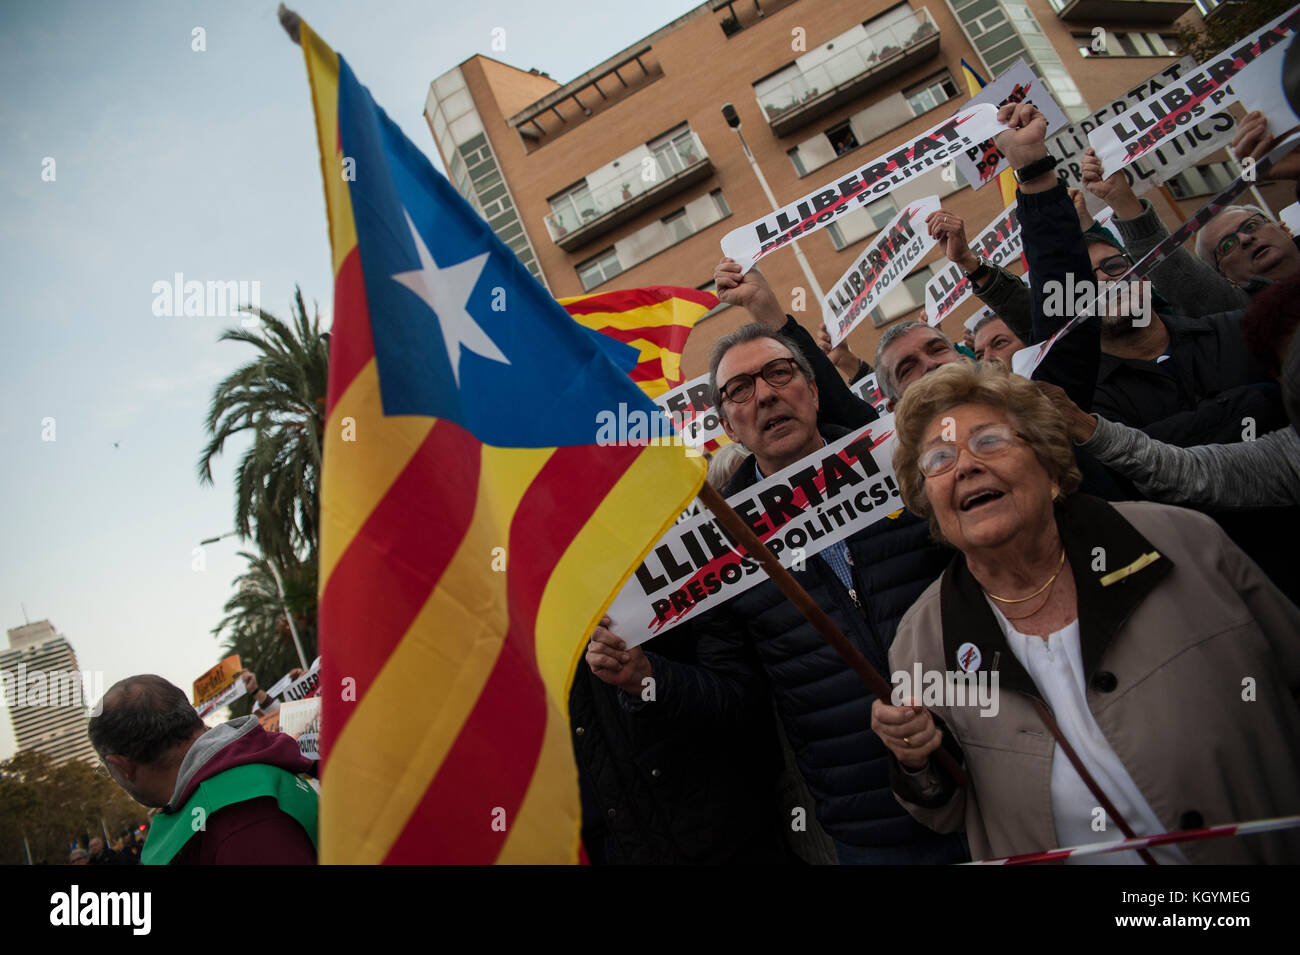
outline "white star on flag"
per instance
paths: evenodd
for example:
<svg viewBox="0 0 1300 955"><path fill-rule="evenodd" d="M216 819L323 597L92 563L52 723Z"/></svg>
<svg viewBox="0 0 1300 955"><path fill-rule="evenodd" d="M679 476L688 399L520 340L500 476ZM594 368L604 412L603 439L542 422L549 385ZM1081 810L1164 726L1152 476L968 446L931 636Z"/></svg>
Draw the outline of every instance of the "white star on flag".
<svg viewBox="0 0 1300 955"><path fill-rule="evenodd" d="M467 311L466 306L490 253L486 253L442 269L436 264L407 212L403 210L416 246L421 269L395 274L392 278L415 293L435 313L445 342L451 367L459 389L459 365L462 347L489 359L509 365L509 361Z"/></svg>

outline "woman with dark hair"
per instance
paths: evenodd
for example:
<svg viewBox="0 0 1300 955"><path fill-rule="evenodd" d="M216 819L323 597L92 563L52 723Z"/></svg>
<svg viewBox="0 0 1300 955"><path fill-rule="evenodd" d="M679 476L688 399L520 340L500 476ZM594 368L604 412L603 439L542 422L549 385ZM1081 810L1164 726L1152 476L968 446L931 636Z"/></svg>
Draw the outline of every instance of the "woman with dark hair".
<svg viewBox="0 0 1300 955"><path fill-rule="evenodd" d="M949 566L904 617L889 656L898 686L891 704L876 700L871 724L895 759L890 780L901 803L920 821L940 832L964 829L976 859L1300 812L1300 613L1209 518L1191 511L1149 503L1110 504L1075 492L1079 482L1065 421L1032 382L993 368L955 364L935 371L910 387L897 408L897 483L910 510L929 518L934 535L957 550ZM1141 853L1142 862L1300 862L1300 835L1293 832L1190 843ZM970 788L960 788L929 756L942 744L967 768ZM1138 862L1137 853L1112 853L1093 858L1108 862ZM992 693L956 693L975 685Z"/></svg>

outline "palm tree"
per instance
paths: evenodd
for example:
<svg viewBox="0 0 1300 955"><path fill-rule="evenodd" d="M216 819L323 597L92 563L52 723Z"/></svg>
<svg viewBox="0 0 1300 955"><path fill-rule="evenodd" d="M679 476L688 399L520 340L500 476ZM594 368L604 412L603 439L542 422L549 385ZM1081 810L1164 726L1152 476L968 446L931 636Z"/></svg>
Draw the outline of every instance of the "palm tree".
<svg viewBox="0 0 1300 955"><path fill-rule="evenodd" d="M233 581L235 590L223 608L225 615L212 632L219 637L225 635L222 654L238 654L244 667L252 671L264 688L300 664L284 612L285 608L293 616L308 663L317 655L316 608L316 585L317 569L314 557L281 573L285 591L283 604L266 559L241 550L240 555L248 561L248 569ZM251 703L241 700L232 705L232 715L245 715Z"/></svg>
<svg viewBox="0 0 1300 955"><path fill-rule="evenodd" d="M250 539L288 575L302 562L313 562L318 548L319 488L328 376L329 335L320 330L319 308L309 321L300 288L295 288L291 323L285 323L262 309L244 309L260 319L260 327L229 329L219 339L252 345L262 354L233 373L218 385L205 423L210 439L198 462L199 482L212 484L212 463L232 435L251 430L253 441L236 468L235 528L243 538Z"/></svg>

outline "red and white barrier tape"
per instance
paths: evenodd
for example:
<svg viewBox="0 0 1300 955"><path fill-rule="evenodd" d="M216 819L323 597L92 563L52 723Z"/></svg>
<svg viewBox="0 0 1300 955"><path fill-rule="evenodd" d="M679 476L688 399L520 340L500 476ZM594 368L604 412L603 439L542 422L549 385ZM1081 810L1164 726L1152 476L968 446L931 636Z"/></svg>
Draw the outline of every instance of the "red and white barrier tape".
<svg viewBox="0 0 1300 955"><path fill-rule="evenodd" d="M1283 817L1166 833L1148 837L1142 837L1116 842L1098 843L966 863L970 865L1020 865L1074 858L1105 853L1162 846L1175 843L1196 841L1248 834L1296 828L1300 828L1300 814Z"/></svg>

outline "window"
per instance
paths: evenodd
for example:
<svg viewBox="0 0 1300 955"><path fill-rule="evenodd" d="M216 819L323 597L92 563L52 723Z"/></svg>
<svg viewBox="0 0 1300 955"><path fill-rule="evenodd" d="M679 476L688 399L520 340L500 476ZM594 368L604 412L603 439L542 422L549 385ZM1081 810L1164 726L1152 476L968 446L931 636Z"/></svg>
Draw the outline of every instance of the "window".
<svg viewBox="0 0 1300 955"><path fill-rule="evenodd" d="M925 287L934 275L934 266L926 266L915 270L890 292L871 314L873 325L877 328L889 323L923 306L925 301Z"/></svg>
<svg viewBox="0 0 1300 955"><path fill-rule="evenodd" d="M838 158L858 147L859 143L851 127L850 123L846 121L827 131L826 135Z"/></svg>
<svg viewBox="0 0 1300 955"><path fill-rule="evenodd" d="M694 138L687 124L683 124L657 140L650 142L648 146L657 163L660 175L665 179L672 177L698 161Z"/></svg>
<svg viewBox="0 0 1300 955"><path fill-rule="evenodd" d="M722 193L721 189L711 191L710 196L714 201L715 206L718 210L719 218L723 218L731 215L731 211Z"/></svg>
<svg viewBox="0 0 1300 955"><path fill-rule="evenodd" d="M1225 188L1235 179L1235 175L1226 162L1215 162L1192 167L1165 182L1178 199L1217 194Z"/></svg>
<svg viewBox="0 0 1300 955"><path fill-rule="evenodd" d="M1097 39L1090 33L1076 33L1072 35L1078 46L1080 55L1084 57L1133 57L1174 56L1178 55L1179 46L1177 36L1151 32L1143 33L1106 31L1104 35L1104 45L1102 49L1093 49Z"/></svg>
<svg viewBox="0 0 1300 955"><path fill-rule="evenodd" d="M596 217L598 213L585 180L549 202L556 222L567 231L573 231Z"/></svg>
<svg viewBox="0 0 1300 955"><path fill-rule="evenodd" d="M619 274L624 270L613 247L605 250L596 257L577 266L577 272L584 289L588 291Z"/></svg>
<svg viewBox="0 0 1300 955"><path fill-rule="evenodd" d="M801 177L808 174L809 170L800 158L799 147L791 148L787 153L791 160L795 168L797 174Z"/></svg>
<svg viewBox="0 0 1300 955"><path fill-rule="evenodd" d="M875 233L886 225L896 216L898 211L891 198L887 196L843 215L826 227L836 249L841 250Z"/></svg>
<svg viewBox="0 0 1300 955"><path fill-rule="evenodd" d="M903 93L915 115L919 116L958 95L957 87L949 72L945 70Z"/></svg>
<svg viewBox="0 0 1300 955"><path fill-rule="evenodd" d="M683 208L661 220L667 230L670 242L675 244L689 237L694 231L686 216L686 212Z"/></svg>

